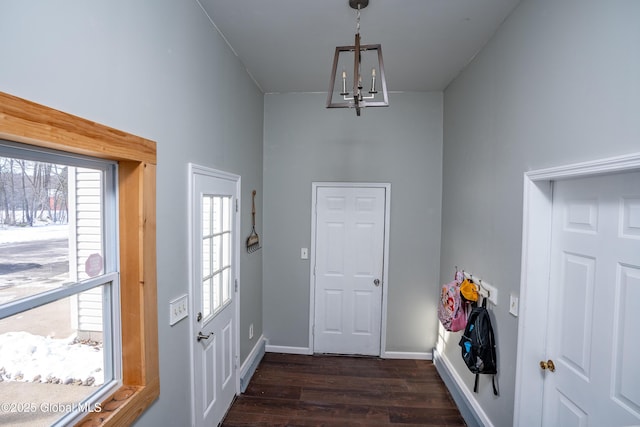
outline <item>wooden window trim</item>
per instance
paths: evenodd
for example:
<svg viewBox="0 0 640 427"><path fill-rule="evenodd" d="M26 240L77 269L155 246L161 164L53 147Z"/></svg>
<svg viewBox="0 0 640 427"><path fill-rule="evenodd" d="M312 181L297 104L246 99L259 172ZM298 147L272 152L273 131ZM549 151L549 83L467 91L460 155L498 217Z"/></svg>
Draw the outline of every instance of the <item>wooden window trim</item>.
<svg viewBox="0 0 640 427"><path fill-rule="evenodd" d="M152 403L160 395L158 343L156 253L156 146L155 142L7 94L0 92L0 139L77 154L117 161L119 165L118 181L119 197L121 313L122 332L123 386L102 403L103 412L87 414L77 425L83 427L96 426L119 426L132 424Z"/></svg>

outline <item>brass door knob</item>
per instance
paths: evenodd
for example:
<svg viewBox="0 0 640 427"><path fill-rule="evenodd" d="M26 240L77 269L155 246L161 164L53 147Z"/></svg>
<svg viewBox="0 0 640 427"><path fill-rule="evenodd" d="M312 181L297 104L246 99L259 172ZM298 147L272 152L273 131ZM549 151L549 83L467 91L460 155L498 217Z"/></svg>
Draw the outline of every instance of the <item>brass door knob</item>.
<svg viewBox="0 0 640 427"><path fill-rule="evenodd" d="M555 366L553 361L549 359L548 361L540 361L540 366L542 370L547 370L547 368L550 372L554 372L555 370Z"/></svg>

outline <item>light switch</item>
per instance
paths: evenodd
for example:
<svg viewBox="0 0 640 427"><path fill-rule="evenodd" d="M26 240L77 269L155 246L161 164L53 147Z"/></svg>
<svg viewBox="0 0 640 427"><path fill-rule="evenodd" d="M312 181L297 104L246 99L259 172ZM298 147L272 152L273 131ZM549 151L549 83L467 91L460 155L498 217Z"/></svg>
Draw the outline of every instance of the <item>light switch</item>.
<svg viewBox="0 0 640 427"><path fill-rule="evenodd" d="M170 315L169 320L170 326L175 324L184 318L188 316L188 295L186 294L173 300L169 302Z"/></svg>
<svg viewBox="0 0 640 427"><path fill-rule="evenodd" d="M308 248L301 248L301 259L308 259Z"/></svg>
<svg viewBox="0 0 640 427"><path fill-rule="evenodd" d="M519 301L518 297L512 294L510 296L509 313L516 317L518 316L518 305Z"/></svg>

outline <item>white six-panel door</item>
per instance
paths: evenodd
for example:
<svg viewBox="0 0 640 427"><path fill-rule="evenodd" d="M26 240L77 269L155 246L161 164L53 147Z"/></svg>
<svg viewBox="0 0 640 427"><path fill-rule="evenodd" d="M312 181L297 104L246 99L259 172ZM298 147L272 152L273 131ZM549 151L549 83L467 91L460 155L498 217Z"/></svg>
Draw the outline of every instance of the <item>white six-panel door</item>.
<svg viewBox="0 0 640 427"><path fill-rule="evenodd" d="M192 395L193 427L217 426L223 418L237 391L237 371L236 367L237 349L236 314L237 308L235 286L237 266L237 224L236 201L239 184L238 177L191 165L191 208L192 212L191 227L191 287L192 311L189 318L191 322L192 368Z"/></svg>
<svg viewBox="0 0 640 427"><path fill-rule="evenodd" d="M543 415L542 426L624 426L640 424L640 179L640 173L625 173L555 182L553 197L553 213L547 353L544 362L552 361L556 371L540 370L544 378Z"/></svg>
<svg viewBox="0 0 640 427"><path fill-rule="evenodd" d="M380 355L382 312L384 240L386 189L379 187L316 187L315 285L314 332L313 352L322 353Z"/></svg>

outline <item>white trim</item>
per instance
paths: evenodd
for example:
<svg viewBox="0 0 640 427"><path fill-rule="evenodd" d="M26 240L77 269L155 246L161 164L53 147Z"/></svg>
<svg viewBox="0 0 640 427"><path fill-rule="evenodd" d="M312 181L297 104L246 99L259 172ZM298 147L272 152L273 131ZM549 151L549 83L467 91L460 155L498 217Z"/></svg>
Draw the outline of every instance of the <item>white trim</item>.
<svg viewBox="0 0 640 427"><path fill-rule="evenodd" d="M387 306L389 283L388 279L389 263L389 245L390 223L391 189L391 183L372 183L350 182L312 182L311 231L311 252L309 282L310 290L309 333L309 354L314 354L314 337L313 333L315 313L315 274L316 256L316 223L315 219L317 214L317 188L322 187L365 188L381 188L385 189L385 207L383 255L383 274L382 281L383 285L382 294L380 344L379 356L383 354L386 347L387 319Z"/></svg>
<svg viewBox="0 0 640 427"><path fill-rule="evenodd" d="M514 426L518 426L518 419L526 420L525 425L541 425L543 383L536 364L545 357L547 327L546 320L550 262L549 251L551 245L552 201L552 185L550 181L543 181L535 183L525 175L523 195L523 226L519 314L514 413ZM527 325L537 325L534 327L527 327ZM530 369L535 366L535 370Z"/></svg>
<svg viewBox="0 0 640 427"><path fill-rule="evenodd" d="M433 360L433 354L429 352L403 352L389 351L385 351L381 354L381 358L386 359L392 359L415 360Z"/></svg>
<svg viewBox="0 0 640 427"><path fill-rule="evenodd" d="M391 195L391 184L388 183L383 185L385 189L385 220L383 260L383 292L381 320L381 344L380 353L385 353L386 347L387 323L388 315L387 308L389 284L388 276L389 266L389 255L390 225Z"/></svg>
<svg viewBox="0 0 640 427"><path fill-rule="evenodd" d="M556 180L577 177L584 177L593 175L604 174L634 170L638 169L640 164L640 153L634 153L625 155L618 156L591 161L577 163L527 172L525 175L532 181Z"/></svg>
<svg viewBox="0 0 640 427"><path fill-rule="evenodd" d="M240 369L239 375L241 387L241 391L247 388L242 389L243 380L245 380L245 384L247 385L261 360L264 354L266 345L266 338L262 334L257 340L254 346L249 354L241 366Z"/></svg>
<svg viewBox="0 0 640 427"><path fill-rule="evenodd" d="M306 347L279 346L273 345L269 345L267 344L265 348L266 352L273 353L295 354L304 355L312 355L313 353L310 348Z"/></svg>
<svg viewBox="0 0 640 427"><path fill-rule="evenodd" d="M240 330L241 321L240 320L240 298L242 285L241 278L241 236L242 225L241 221L242 203L242 196L241 176L239 175L224 173L228 179L236 181L235 222L234 235L235 233L235 266L236 264L234 281L233 283L235 295L235 324L236 346L234 355L236 362L235 366L236 372L236 395L239 395L241 391L240 374L239 370L240 366L239 360L241 355L240 344L241 337ZM237 288L235 285L237 282Z"/></svg>
<svg viewBox="0 0 640 427"><path fill-rule="evenodd" d="M241 287L240 274L240 258L241 202L241 176L188 162L188 219L187 223L188 245L188 263L190 269L193 261L193 213L193 195L194 183L196 174L235 182L235 195L238 205L238 209L234 211L234 215L235 254L235 274L234 281L237 280L238 285L237 292L234 288L235 330L235 346L233 355L235 375L235 395L240 394L240 377L239 373L240 341L240 291ZM194 426L195 414L195 402L196 396L195 387L194 346L189 338L191 385L190 389L191 422ZM193 297L193 275L190 270L188 283L189 288L188 309L189 314L194 316ZM195 337L196 333L192 321L189 321L189 337Z"/></svg>
<svg viewBox="0 0 640 427"><path fill-rule="evenodd" d="M188 163L189 169L190 177L194 174L198 174L220 179L222 179L239 183L241 180L241 176L231 173L199 165L192 163ZM192 184L191 180L189 184Z"/></svg>
<svg viewBox="0 0 640 427"><path fill-rule="evenodd" d="M264 342L265 346L267 341L263 334L257 339L256 343L247 357L240 368L241 375L245 375L251 366L255 361L261 351L261 348Z"/></svg>
<svg viewBox="0 0 640 427"><path fill-rule="evenodd" d="M390 351L386 352L383 352L380 357L384 359L393 359L416 360L432 360L432 353L426 352L399 352ZM310 348L306 347L278 346L266 344L266 352L273 353L295 354L306 355L310 355L314 354Z"/></svg>
<svg viewBox="0 0 640 427"><path fill-rule="evenodd" d="M547 302L549 290L549 278L550 264L549 251L551 244L552 181L562 179L583 177L635 170L640 170L640 152L627 155L527 172L524 176L523 209L523 222L519 318L513 426L536 426L542 424L542 409L543 380L538 367L539 360L545 360L547 321Z"/></svg>
<svg viewBox="0 0 640 427"><path fill-rule="evenodd" d="M434 364L444 382L446 383L457 405L467 424L471 426L478 423L484 427L493 427L491 420L468 387L460 387L460 384L464 384L464 380L460 376L444 353L440 353L434 347L433 351L434 359L433 357ZM475 418L473 420L469 419L470 415Z"/></svg>

